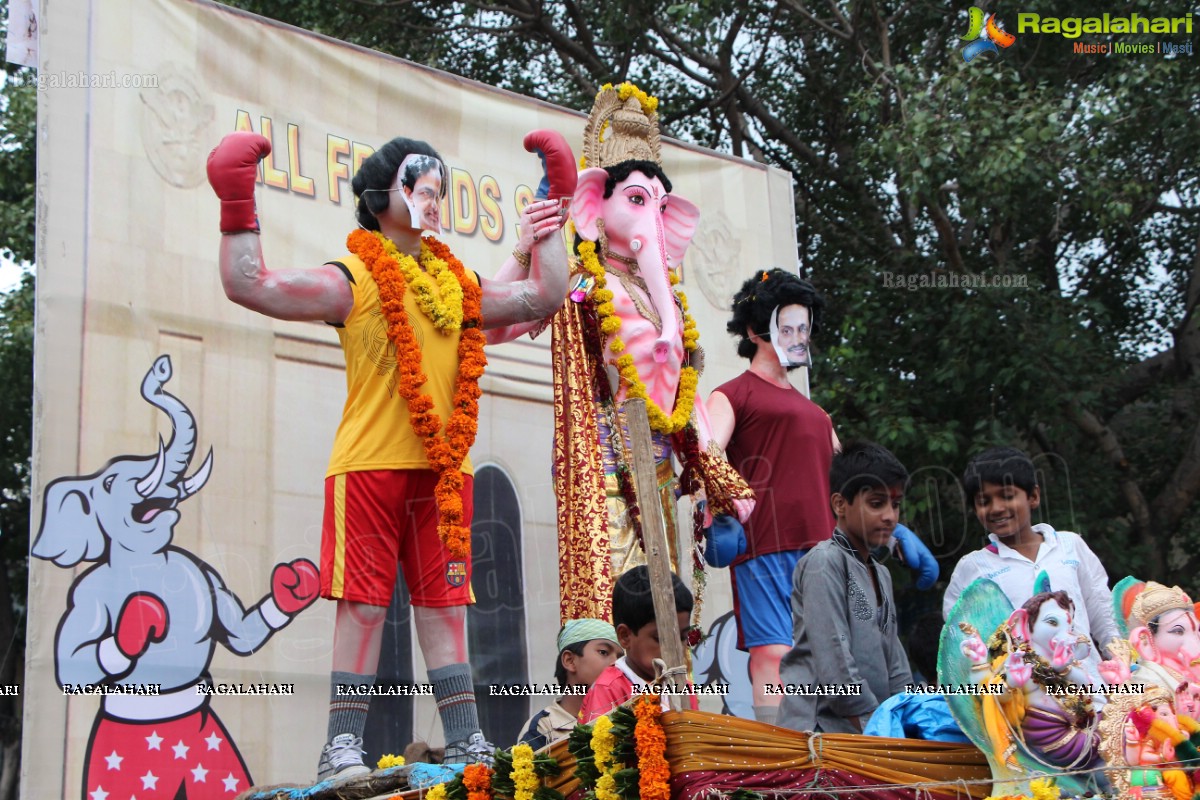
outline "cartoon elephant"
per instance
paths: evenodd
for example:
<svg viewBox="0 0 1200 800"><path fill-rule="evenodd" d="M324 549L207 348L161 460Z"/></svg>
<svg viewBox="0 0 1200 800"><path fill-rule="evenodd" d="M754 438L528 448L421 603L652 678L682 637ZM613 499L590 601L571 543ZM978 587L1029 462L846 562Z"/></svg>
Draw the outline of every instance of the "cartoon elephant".
<svg viewBox="0 0 1200 800"><path fill-rule="evenodd" d="M753 720L753 690L749 678L749 654L737 648L738 633L736 618L731 610L714 621L710 627L706 638L693 651L693 672L696 685L727 685L727 694L723 696L721 713Z"/></svg>
<svg viewBox="0 0 1200 800"><path fill-rule="evenodd" d="M167 413L174 427L170 442L153 456L118 456L91 476L57 478L45 488L41 524L31 554L68 569L83 561L98 562L74 580L56 636L56 678L66 693L105 692L89 741L83 797L197 797L246 790L251 778L231 736L209 706L210 664L218 642L237 655L250 656L316 598L319 580L315 565L305 558L273 567L270 593L248 611L212 566L171 543L181 503L203 488L213 464L211 449L198 471L185 478L196 447L196 423L187 406L162 388L172 375L170 358L158 357L142 383L142 398Z"/></svg>

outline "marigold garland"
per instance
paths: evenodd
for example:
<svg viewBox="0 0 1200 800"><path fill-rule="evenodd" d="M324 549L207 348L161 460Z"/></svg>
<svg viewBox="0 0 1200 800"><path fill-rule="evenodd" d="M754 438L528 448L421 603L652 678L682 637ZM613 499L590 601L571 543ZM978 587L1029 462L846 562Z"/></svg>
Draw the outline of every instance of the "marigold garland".
<svg viewBox="0 0 1200 800"><path fill-rule="evenodd" d="M464 484L461 467L477 433L479 388L478 381L487 362L483 350L485 339L482 329L481 288L466 277L465 268L444 243L430 237L422 238L422 255L428 250L432 257L444 263L462 291L461 328L457 350L458 368L451 414L442 434L442 421L435 410L432 397L420 391L427 379L422 370L422 354L402 301L408 285L397 259L388 254L383 235L358 228L347 237L349 251L361 259L377 284L382 311L387 322L387 336L397 350L398 392L408 403L412 428L422 439L430 467L438 476L435 493L439 515L438 533L453 559L466 560L470 554L470 530L464 527L461 493Z"/></svg>
<svg viewBox="0 0 1200 800"><path fill-rule="evenodd" d="M463 784L467 790L467 800L491 800L492 795L491 788L491 779L492 771L487 765L480 763L475 763L464 766L463 777Z"/></svg>
<svg viewBox="0 0 1200 800"><path fill-rule="evenodd" d="M648 94L629 81L625 81L616 87L620 101L624 101L633 96L637 98L644 113L648 115L657 111L658 98ZM612 83L606 83L601 88L600 93L614 89Z"/></svg>
<svg viewBox="0 0 1200 800"><path fill-rule="evenodd" d="M1030 795L1016 795L990 796L985 800L1059 800L1061 792L1052 778L1035 778L1030 783Z"/></svg>
<svg viewBox="0 0 1200 800"><path fill-rule="evenodd" d="M414 294L415 301L420 309L440 332L449 333L462 328L464 292L458 278L446 260L435 255L427 239L422 238L419 264L411 255L401 253L391 240L376 232L386 253L394 260ZM438 293L433 292L433 285L436 281Z"/></svg>
<svg viewBox="0 0 1200 800"><path fill-rule="evenodd" d="M1033 800L1058 800L1061 795L1061 791L1056 785L1054 780L1050 778L1038 778L1031 781L1030 787L1033 796Z"/></svg>
<svg viewBox="0 0 1200 800"><path fill-rule="evenodd" d="M387 769L393 767L405 766L405 757L392 754L383 754L377 762L377 769Z"/></svg>
<svg viewBox="0 0 1200 800"><path fill-rule="evenodd" d="M659 433L670 435L682 430L689 422L694 409L698 378L697 370L690 363L682 367L673 413L669 416L650 398L631 354L624 353L625 345L619 334L622 320L616 315L612 291L607 288L605 271L596 253L596 243L584 240L578 247L581 264L594 277L595 285L591 295L599 321L601 334L610 337L608 348L617 357L616 366L627 389L626 396L640 398L645 401L651 429ZM688 312L686 297L676 289L675 294L680 301L684 326L682 337L685 351L691 353L697 348L699 336L694 320Z"/></svg>
<svg viewBox="0 0 1200 800"><path fill-rule="evenodd" d="M603 716L594 721L591 744L595 759L595 767L599 774L595 787L596 800L619 800L616 784L615 775L621 766L613 758L613 751L616 745L612 720L607 716Z"/></svg>
<svg viewBox="0 0 1200 800"><path fill-rule="evenodd" d="M661 711L660 698L656 695L642 695L633 707L637 721L634 732L639 773L639 791L641 800L670 800L670 770L665 756L666 744L666 736L660 721Z"/></svg>
<svg viewBox="0 0 1200 800"><path fill-rule="evenodd" d="M603 774L612 764L612 751L615 744L615 739L612 733L612 720L607 716L603 716L596 719L593 725L591 746L594 756L596 769Z"/></svg>
<svg viewBox="0 0 1200 800"><path fill-rule="evenodd" d="M512 800L532 800L535 792L540 785L540 781L535 772L533 750L528 744L518 744L512 748L512 779L515 789Z"/></svg>
<svg viewBox="0 0 1200 800"><path fill-rule="evenodd" d="M424 800L447 800L446 783L438 783L427 791L424 797Z"/></svg>

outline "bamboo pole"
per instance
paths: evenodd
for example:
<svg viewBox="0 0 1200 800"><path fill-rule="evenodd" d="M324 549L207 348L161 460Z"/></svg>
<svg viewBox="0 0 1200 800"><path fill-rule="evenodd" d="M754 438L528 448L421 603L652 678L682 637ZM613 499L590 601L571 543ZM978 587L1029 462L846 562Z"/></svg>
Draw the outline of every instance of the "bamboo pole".
<svg viewBox="0 0 1200 800"><path fill-rule="evenodd" d="M622 407L630 438L633 457L634 485L640 516L662 658L668 667L680 667L686 665L684 649L679 635L677 613L672 586L670 552L661 507L651 433L644 399L634 398L626 401ZM671 676L663 681L664 686L673 686L680 692L687 683L680 677ZM682 694L672 693L669 697L672 709L681 709Z"/></svg>

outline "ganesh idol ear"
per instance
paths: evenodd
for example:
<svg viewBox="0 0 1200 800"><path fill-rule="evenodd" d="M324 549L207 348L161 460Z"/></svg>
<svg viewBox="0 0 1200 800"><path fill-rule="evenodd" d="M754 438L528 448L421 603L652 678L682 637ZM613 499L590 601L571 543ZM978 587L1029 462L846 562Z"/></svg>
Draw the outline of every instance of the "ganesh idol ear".
<svg viewBox="0 0 1200 800"><path fill-rule="evenodd" d="M697 228L700 215L699 209L689 201L675 194L670 194L663 212L663 221L666 250L670 268L675 269L680 265Z"/></svg>
<svg viewBox="0 0 1200 800"><path fill-rule="evenodd" d="M1008 621L1009 629L1012 635L1025 641L1030 641L1030 632L1028 622L1028 612L1022 608L1018 608L1012 612Z"/></svg>
<svg viewBox="0 0 1200 800"><path fill-rule="evenodd" d="M1153 634L1149 628L1145 626L1140 626L1130 630L1128 640L1142 660L1156 660L1158 655L1156 643Z"/></svg>
<svg viewBox="0 0 1200 800"><path fill-rule="evenodd" d="M593 242L599 240L600 220L603 214L605 184L609 177L607 171L601 168L588 168L579 173L571 207L571 213L577 233L584 239Z"/></svg>

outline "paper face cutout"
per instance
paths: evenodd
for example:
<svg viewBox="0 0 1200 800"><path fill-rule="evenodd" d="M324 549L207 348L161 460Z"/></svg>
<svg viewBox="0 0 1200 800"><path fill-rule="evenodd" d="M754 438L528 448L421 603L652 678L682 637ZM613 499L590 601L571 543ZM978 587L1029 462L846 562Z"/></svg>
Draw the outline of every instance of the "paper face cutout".
<svg viewBox="0 0 1200 800"><path fill-rule="evenodd" d="M440 233L442 229L440 210L440 203L445 174L444 165L437 159L423 154L409 154L398 168L397 185L410 213L410 228Z"/></svg>
<svg viewBox="0 0 1200 800"><path fill-rule="evenodd" d="M788 368L803 366L811 366L811 357L809 349L810 325L810 310L802 305L795 304L776 308L771 313L769 329L771 343L783 367Z"/></svg>

